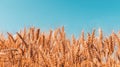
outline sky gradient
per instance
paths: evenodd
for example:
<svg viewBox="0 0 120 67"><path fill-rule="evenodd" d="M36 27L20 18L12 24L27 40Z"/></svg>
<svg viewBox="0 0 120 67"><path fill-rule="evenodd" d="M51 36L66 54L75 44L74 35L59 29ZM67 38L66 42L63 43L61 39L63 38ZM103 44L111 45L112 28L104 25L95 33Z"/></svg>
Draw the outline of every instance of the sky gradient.
<svg viewBox="0 0 120 67"><path fill-rule="evenodd" d="M65 31L66 31L68 35L75 34L75 36L79 36L79 35L83 29L86 32L91 32L93 28L94 29L102 28L103 32L106 34L111 33L113 29L115 31L119 31L120 27L120 1L110 0L90 0L86 1L84 0L0 0L0 32L10 32L14 33L22 29L26 26L27 27L34 26L39 28L43 31L47 31L50 29L54 29L63 26L65 27Z"/></svg>

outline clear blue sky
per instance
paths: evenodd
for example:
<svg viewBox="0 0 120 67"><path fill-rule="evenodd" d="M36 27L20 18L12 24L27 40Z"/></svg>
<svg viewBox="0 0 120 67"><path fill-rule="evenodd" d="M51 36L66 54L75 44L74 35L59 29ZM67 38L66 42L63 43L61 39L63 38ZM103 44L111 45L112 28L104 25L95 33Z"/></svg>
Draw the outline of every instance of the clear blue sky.
<svg viewBox="0 0 120 67"><path fill-rule="evenodd" d="M67 34L74 34L77 36L80 34L81 30L85 30L85 32L89 32L94 28L96 29L101 28L106 33L110 33L113 29L117 32L120 28L120 1L110 0L72 0L0 0L0 32L16 32L24 28L25 25L26 27L35 26L41 28L42 31L47 31L51 28L52 29L54 29L58 27L65 26L65 31L66 29Z"/></svg>

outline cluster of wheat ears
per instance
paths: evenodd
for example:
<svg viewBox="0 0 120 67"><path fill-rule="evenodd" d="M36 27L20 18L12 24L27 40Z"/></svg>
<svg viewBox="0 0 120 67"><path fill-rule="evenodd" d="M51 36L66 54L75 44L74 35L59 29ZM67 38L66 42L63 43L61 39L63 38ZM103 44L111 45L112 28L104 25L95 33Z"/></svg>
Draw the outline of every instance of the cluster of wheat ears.
<svg viewBox="0 0 120 67"><path fill-rule="evenodd" d="M95 30L93 30L91 34L89 33L88 32L86 39L84 36L84 32L82 32L80 37L77 40L73 35L71 38L67 38L64 29L64 27L56 29L57 30L49 30L51 31L47 33L41 32L39 28L32 27L28 29L24 28L25 29L21 31L16 33L17 34L13 36L12 34L8 33L8 37L4 38L6 37L2 35L0 35L0 67L120 67L120 36L119 38L120 33L116 34L113 32L110 36L106 37L103 37L102 30L99 30L99 37L95 36Z"/></svg>

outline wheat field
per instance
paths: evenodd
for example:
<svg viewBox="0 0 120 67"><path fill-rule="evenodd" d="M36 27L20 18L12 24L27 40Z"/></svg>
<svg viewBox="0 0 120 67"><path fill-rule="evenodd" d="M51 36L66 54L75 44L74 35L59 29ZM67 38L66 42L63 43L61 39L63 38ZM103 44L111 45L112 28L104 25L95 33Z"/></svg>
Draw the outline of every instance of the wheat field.
<svg viewBox="0 0 120 67"><path fill-rule="evenodd" d="M19 32L16 33L16 35L12 35L12 34L7 32L8 36L6 38L5 36L1 34L0 37L0 67L120 67L120 33L116 34L117 33L112 32L110 36L104 37L101 29L99 29L99 35L97 36L95 36L95 30L93 30L91 34L89 33L86 35L84 33L82 30L80 37L78 39L73 36L71 38L67 38L66 34L64 30L64 27L53 30L51 30L47 33L43 32L38 28L32 27L28 29L25 28Z"/></svg>

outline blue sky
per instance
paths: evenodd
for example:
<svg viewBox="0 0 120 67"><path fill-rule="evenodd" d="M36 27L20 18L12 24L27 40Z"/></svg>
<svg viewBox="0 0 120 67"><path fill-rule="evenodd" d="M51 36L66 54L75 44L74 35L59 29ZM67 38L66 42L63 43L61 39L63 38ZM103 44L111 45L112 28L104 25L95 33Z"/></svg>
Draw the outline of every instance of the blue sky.
<svg viewBox="0 0 120 67"><path fill-rule="evenodd" d="M110 0L72 0L0 0L0 32L11 32L13 33L18 31L26 26L27 27L33 26L38 27L43 31L47 31L50 29L54 29L58 27L65 26L65 29L68 35L75 34L75 36L78 36L83 29L86 32L91 32L93 28L94 29L102 28L105 34L111 33L112 31L113 30L118 31L120 28L120 1Z"/></svg>

